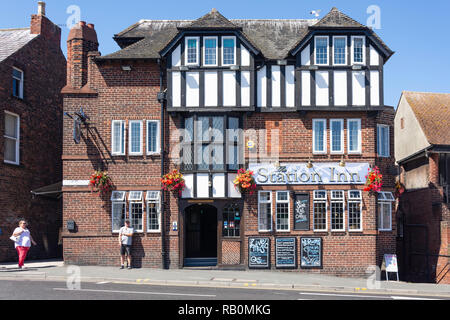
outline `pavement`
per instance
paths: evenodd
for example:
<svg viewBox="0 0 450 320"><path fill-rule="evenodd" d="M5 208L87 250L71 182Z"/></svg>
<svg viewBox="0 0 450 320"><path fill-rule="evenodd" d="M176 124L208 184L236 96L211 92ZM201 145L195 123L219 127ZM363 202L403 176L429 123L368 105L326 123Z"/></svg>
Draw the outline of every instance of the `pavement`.
<svg viewBox="0 0 450 320"><path fill-rule="evenodd" d="M48 260L44 261L30 261L25 264L27 270L19 270L16 263L0 263L0 280L72 281L76 275L80 275L80 282L113 283L166 286L238 288L272 289L276 290L291 289L315 292L325 291L360 293L418 295L450 297L450 285L440 284L424 284L390 281L375 281L359 278L345 278L318 274L267 270L249 270L243 271L217 270L205 268L192 268L163 270L142 268L129 270L125 269L121 270L117 267L93 266L75 266L65 265L63 261L57 260Z"/></svg>

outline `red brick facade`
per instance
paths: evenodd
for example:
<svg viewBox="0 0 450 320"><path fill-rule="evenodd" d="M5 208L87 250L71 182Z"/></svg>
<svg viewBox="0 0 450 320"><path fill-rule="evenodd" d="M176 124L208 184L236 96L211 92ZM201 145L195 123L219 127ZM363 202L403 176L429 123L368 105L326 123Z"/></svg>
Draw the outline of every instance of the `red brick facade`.
<svg viewBox="0 0 450 320"><path fill-rule="evenodd" d="M63 181L86 181L95 170L107 171L118 191L137 191L160 190L161 164L161 155L129 156L113 156L111 150L111 129L113 120L124 120L129 131L129 120L160 120L161 107L156 95L161 91L159 65L155 60L113 61L95 61L96 53L87 54L88 45L68 39L68 83L64 90L64 111L71 113L82 107L90 119L87 125L83 125L80 144L75 144L72 138L72 120L64 118ZM363 276L369 265L381 265L383 254L396 252L396 217L392 214L392 231L378 231L377 197L363 192L362 209L362 232L350 232L313 232L312 191L317 190L318 186L270 186L257 189L275 191L279 190L300 191L310 193L310 231L268 232L258 232L258 201L256 193L237 201L242 205L241 236L232 240L221 237L222 217L218 221L217 263L219 267L248 267L248 237L265 236L271 239L271 268L275 269L274 237L289 236L297 238L297 246L301 236L315 236L323 238L323 268L311 271L346 276ZM268 147L279 147L280 162L340 162L343 155L312 155L312 119L344 119L344 146L347 146L347 119L361 118L362 154L349 156L345 149L343 160L347 162L363 162L379 166L384 177L383 191L394 191L394 158L378 158L377 153L377 123L390 125L390 147L393 151L393 109L387 108L378 112L338 112L326 111L279 113L274 112L243 114L243 129L279 129L281 142L269 141ZM118 234L112 232L110 195L100 196L91 193L85 182L81 185L65 185L64 190L64 258L67 264L119 265L119 245L117 239ZM135 234L133 242L134 266L162 268L163 264L162 244L163 242L169 268L181 268L184 264L186 245L184 241L186 235L184 210L193 203L202 203L214 206L221 210L228 200L209 200L197 201L180 199L166 191L163 211L165 236L163 240L161 233L139 232ZM169 134L182 127L183 117L164 111L165 140L163 146L165 157L165 172L178 167L169 157L178 141ZM325 190L363 190L363 185L327 186L319 187ZM75 232L68 231L65 224L70 220L75 221L77 228ZM87 68L81 66L86 57L90 58ZM122 70L124 65L131 67L131 71ZM146 130L143 130L143 140L146 141ZM292 211L294 201L291 197L290 206ZM166 88L165 74L162 91ZM244 157L248 160L249 155L247 149ZM291 227L294 216L290 213ZM96 51L97 47L93 45L91 50ZM144 211L144 226L147 218ZM177 229L172 228L174 223L178 225Z"/></svg>
<svg viewBox="0 0 450 320"><path fill-rule="evenodd" d="M0 261L11 261L18 258L12 242L9 238L20 219L27 219L33 237L39 245L30 250L28 258L50 258L60 256L59 234L62 213L60 200L44 197L33 197L30 191L60 182L62 177L62 165L61 161L62 149L62 98L59 92L64 85L66 77L66 60L60 48L61 30L43 15L32 15L30 33L39 35L0 63L0 208L0 227L2 231L0 235ZM20 116L19 165L8 164L4 162L4 153L5 111ZM13 66L23 71L24 78L23 91L23 99L13 96L12 80Z"/></svg>

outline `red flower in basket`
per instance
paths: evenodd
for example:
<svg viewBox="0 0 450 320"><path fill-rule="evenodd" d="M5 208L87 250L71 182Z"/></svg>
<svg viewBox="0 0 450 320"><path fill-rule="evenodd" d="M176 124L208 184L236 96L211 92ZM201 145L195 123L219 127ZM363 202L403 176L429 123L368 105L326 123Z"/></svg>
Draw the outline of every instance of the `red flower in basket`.
<svg viewBox="0 0 450 320"><path fill-rule="evenodd" d="M99 195L103 195L109 193L113 188L113 184L110 178L107 174L106 172L100 171L96 171L95 173L91 175L89 186L92 192L99 192Z"/></svg>
<svg viewBox="0 0 450 320"><path fill-rule="evenodd" d="M177 192L180 197L182 195L181 194L185 187L185 181L182 174L176 169L175 169L171 172L167 174L166 174L161 178L162 188L164 190L170 191Z"/></svg>
<svg viewBox="0 0 450 320"><path fill-rule="evenodd" d="M383 184L382 181L383 176L380 172L379 168L376 166L371 170L369 169L368 175L366 177L366 182L365 186L364 191L372 193L379 192L380 192Z"/></svg>
<svg viewBox="0 0 450 320"><path fill-rule="evenodd" d="M254 192L256 188L256 184L255 180L253 176L253 171L250 170L240 169L239 168L237 176L233 182L236 189L242 194L248 191L251 196Z"/></svg>

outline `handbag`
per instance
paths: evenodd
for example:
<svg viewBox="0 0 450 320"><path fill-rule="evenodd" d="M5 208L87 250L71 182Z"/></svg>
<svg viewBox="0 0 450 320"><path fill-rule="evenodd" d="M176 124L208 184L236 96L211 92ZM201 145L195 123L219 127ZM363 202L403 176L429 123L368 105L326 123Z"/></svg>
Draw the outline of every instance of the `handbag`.
<svg viewBox="0 0 450 320"><path fill-rule="evenodd" d="M18 241L18 237L14 236L11 236L10 239L11 240L14 242L17 242Z"/></svg>

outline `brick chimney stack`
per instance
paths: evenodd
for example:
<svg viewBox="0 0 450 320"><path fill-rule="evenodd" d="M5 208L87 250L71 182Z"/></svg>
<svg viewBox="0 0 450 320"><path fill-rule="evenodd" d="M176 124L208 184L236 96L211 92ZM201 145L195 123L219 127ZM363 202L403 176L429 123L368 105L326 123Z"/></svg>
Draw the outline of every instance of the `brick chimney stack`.
<svg viewBox="0 0 450 320"><path fill-rule="evenodd" d="M44 1L38 1L38 13L31 16L31 20L30 29L31 34L38 34L46 39L51 41L55 46L60 46L61 36L61 29L56 25L49 20L45 15L45 11L46 5Z"/></svg>
<svg viewBox="0 0 450 320"><path fill-rule="evenodd" d="M67 43L68 48L67 53L67 88L80 89L88 83L88 78L89 52L97 52L99 46L96 32L93 24L87 24L83 21L80 21L79 24L72 28L70 31Z"/></svg>

